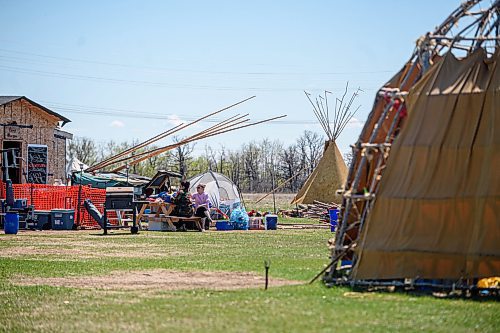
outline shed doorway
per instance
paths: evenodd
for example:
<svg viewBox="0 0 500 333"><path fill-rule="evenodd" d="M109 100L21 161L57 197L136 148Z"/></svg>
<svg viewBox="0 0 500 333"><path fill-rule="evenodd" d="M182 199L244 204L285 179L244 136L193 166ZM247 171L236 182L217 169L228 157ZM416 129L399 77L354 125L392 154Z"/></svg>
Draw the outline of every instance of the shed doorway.
<svg viewBox="0 0 500 333"><path fill-rule="evenodd" d="M8 171L8 176L10 180L11 180L13 184L20 184L22 181L22 160L16 157L22 157L22 141L5 141L4 139L2 146L2 150L13 149L17 150L9 150L7 153L7 161L3 161L3 154L2 157L2 166L9 166Z"/></svg>

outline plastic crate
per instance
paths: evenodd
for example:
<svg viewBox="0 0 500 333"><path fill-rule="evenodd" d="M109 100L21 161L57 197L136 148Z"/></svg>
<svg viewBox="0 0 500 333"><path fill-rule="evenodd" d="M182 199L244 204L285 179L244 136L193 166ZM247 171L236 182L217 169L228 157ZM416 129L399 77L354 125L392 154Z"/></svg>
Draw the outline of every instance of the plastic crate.
<svg viewBox="0 0 500 333"><path fill-rule="evenodd" d="M265 229L264 222L262 217L249 217L249 229L252 230L263 230Z"/></svg>

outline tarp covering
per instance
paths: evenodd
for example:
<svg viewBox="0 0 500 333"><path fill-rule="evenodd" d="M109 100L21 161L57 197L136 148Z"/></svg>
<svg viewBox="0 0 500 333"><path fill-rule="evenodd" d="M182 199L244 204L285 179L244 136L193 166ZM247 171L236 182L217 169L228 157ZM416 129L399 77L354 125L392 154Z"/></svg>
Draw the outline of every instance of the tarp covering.
<svg viewBox="0 0 500 333"><path fill-rule="evenodd" d="M125 186L140 187L147 184L150 180L150 178L142 176L131 174L128 175L128 182L127 179L127 175L120 173L101 173L94 175L90 173L86 173L74 172L71 179L72 180L72 184L77 185L81 184L84 185L89 185L95 188L99 188L104 189L108 187L118 187Z"/></svg>
<svg viewBox="0 0 500 333"><path fill-rule="evenodd" d="M195 194L197 185L201 183L206 185L205 190L209 197L211 202L215 207L220 208L221 204L227 205L231 210L235 203L240 203L240 194L236 185L227 177L225 175L210 171L198 175L190 179L190 193Z"/></svg>
<svg viewBox="0 0 500 333"><path fill-rule="evenodd" d="M426 74L410 91L407 102L409 115L405 126L394 144L372 211L363 228L360 244L357 250L358 260L353 272L353 279L379 279L416 278L451 279L500 276L500 173L498 169L500 162L500 70L498 66L499 50L489 59L483 49L479 49L466 58L459 60L450 52L429 70Z"/></svg>
<svg viewBox="0 0 500 333"><path fill-rule="evenodd" d="M342 199L341 195L336 194L337 190L343 187L345 181L347 176L347 168L340 152L334 141L326 141L323 154L317 166L313 171L297 194L291 204L312 204L315 200L323 202L331 202L340 203Z"/></svg>

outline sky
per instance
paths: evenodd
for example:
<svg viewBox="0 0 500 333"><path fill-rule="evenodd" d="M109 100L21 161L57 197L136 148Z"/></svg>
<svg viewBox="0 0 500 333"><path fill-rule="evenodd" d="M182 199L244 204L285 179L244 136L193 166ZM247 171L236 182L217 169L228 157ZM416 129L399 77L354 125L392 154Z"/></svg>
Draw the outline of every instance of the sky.
<svg viewBox="0 0 500 333"><path fill-rule="evenodd" d="M252 120L261 120L280 115L288 115L282 120L220 135L197 143L193 153L202 154L207 144L214 149L238 149L242 144L261 139L279 140L286 145L293 143L306 129L324 135L303 90L315 96L328 89L334 97L340 97L349 81L349 94L359 87L363 90L355 103L360 109L336 142L344 154L356 140L371 109L376 91L409 59L417 38L437 26L460 4L461 0L297 1L44 1L0 0L0 95L26 96L72 120L63 129L76 135L92 138L97 142L145 140L176 125L196 118L255 95L253 99L216 117L220 120L233 115L249 113ZM177 134L183 137L214 124L207 121ZM170 144L171 137L159 143Z"/></svg>

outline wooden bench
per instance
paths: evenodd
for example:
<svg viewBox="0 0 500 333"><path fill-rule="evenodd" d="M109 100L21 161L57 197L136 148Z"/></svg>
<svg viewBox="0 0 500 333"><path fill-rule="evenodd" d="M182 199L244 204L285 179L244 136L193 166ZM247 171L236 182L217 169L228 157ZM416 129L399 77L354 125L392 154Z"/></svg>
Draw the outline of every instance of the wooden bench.
<svg viewBox="0 0 500 333"><path fill-rule="evenodd" d="M165 219L165 221L154 221L160 223L167 223L169 228L165 230L176 230L175 224L179 223L190 222L194 222L196 227L200 230L202 230L201 219L200 217L184 217L172 216L170 215L175 207L175 205L171 203L161 202L150 202L142 206L137 216L137 220L140 221L145 214L145 210L148 208L157 210L154 214L148 214L148 216L154 215L152 217L158 218ZM159 217L161 213L163 216ZM164 230L161 228L157 230Z"/></svg>
<svg viewBox="0 0 500 333"><path fill-rule="evenodd" d="M167 219L168 223L173 225L175 223L194 222L197 229L202 230L201 219L203 218L197 217L185 217L169 216L164 217Z"/></svg>

